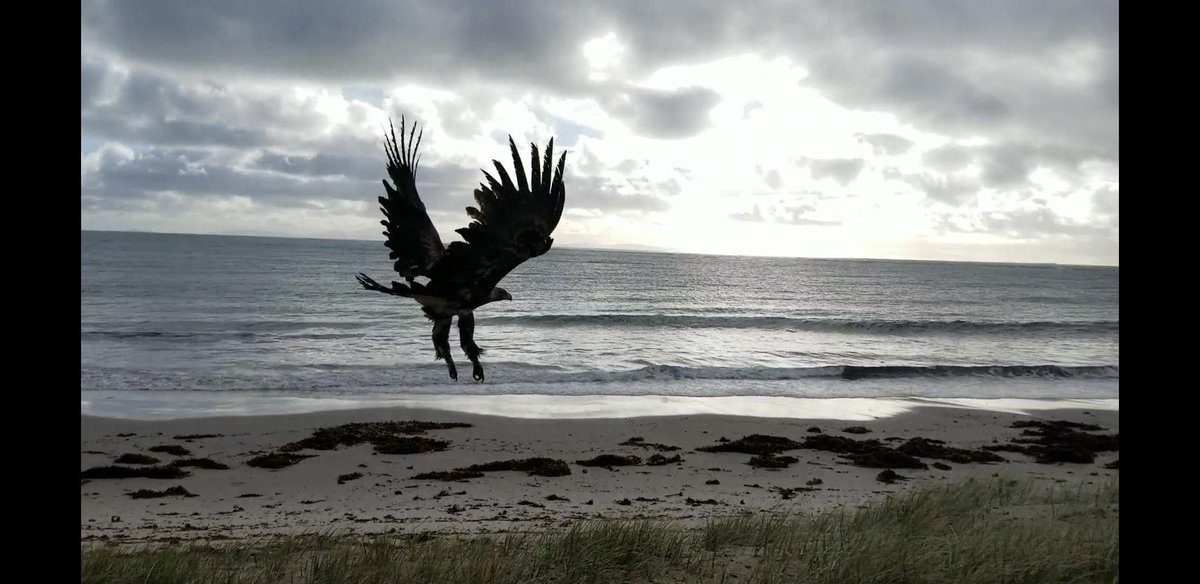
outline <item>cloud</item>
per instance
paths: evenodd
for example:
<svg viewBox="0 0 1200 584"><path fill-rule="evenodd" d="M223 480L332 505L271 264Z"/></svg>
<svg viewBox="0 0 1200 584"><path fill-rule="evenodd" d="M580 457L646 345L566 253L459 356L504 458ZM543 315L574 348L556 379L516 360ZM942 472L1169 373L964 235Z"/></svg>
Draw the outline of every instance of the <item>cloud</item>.
<svg viewBox="0 0 1200 584"><path fill-rule="evenodd" d="M557 145L566 148L572 148L578 145L580 137L586 136L598 139L603 139L605 135L603 131L577 122L550 114L541 112L538 117L545 120L554 130Z"/></svg>
<svg viewBox="0 0 1200 584"><path fill-rule="evenodd" d="M480 174L492 157L507 161L506 136L568 149L568 193L581 215L564 227L563 242L624 241L687 249L696 234L684 228L730 221L853 227L883 208L900 239L939 236L925 213L953 215L961 225L1005 239L1038 227L1084 243L1061 246L1080 258L1090 241L1104 258L1113 248L1107 230L1119 224L1119 30L1117 1L962 3L926 0L898 3L768 2L748 12L737 5L666 0L650 3L516 0L498 5L472 0L348 0L335 6L314 0L235 2L96 0L81 5L81 207L84 224L119 225L125 212L134 227L181 225L180 213L214 214L186 225L213 225L237 217L249 229L255 217L292 235L341 229L344 235L376 235L374 200L384 175L379 125L402 114L424 123L422 194L439 220L460 217ZM781 204L740 210L725 207L732 196L785 195ZM862 225L844 244L873 252L885 244ZM688 219L673 223L669 242L653 214L670 211ZM824 196L789 202L785 198L812 191ZM1040 200L1052 215L1027 206Z"/></svg>
<svg viewBox="0 0 1200 584"><path fill-rule="evenodd" d="M1063 237L1080 236L1095 238L1111 238L1115 240L1116 233L1112 227L1073 222L1062 218L1049 208L1043 207L1037 207L1008 211L996 211L974 214L964 217L960 216L958 222L944 216L941 220L943 226L950 230L968 233L985 233L1008 236L1017 239L1027 239L1051 236Z"/></svg>
<svg viewBox="0 0 1200 584"><path fill-rule="evenodd" d="M1009 146L989 149L982 158L982 170L981 177L983 185L990 187L1010 188L1023 186L1027 181L1029 174L1033 169L1028 150L1020 147Z"/></svg>
<svg viewBox="0 0 1200 584"><path fill-rule="evenodd" d="M164 146L210 146L251 147L285 143L292 147L332 146L352 144L361 150L368 144L353 129L367 125L375 110L365 104L344 99L340 93L318 88L281 90L243 85L231 86L210 81L181 78L140 71L127 72L111 61L87 59L84 66L91 87L82 93L81 128L84 133L119 141L149 143Z"/></svg>
<svg viewBox="0 0 1200 584"><path fill-rule="evenodd" d="M935 170L945 173L951 173L963 169L973 161L973 150L965 146L951 144L929 150L924 153L922 159L924 164Z"/></svg>
<svg viewBox="0 0 1200 584"><path fill-rule="evenodd" d="M860 159L802 159L800 163L809 167L814 179L832 178L840 184L845 185L856 179L864 167L864 161Z"/></svg>
<svg viewBox="0 0 1200 584"><path fill-rule="evenodd" d="M730 213L729 217L738 221L766 223L776 223L803 226L831 226L842 225L841 221L817 218L813 216L818 210L815 205L802 203L798 204L788 204L782 202L778 204L762 205L756 203L752 205L750 211ZM767 209L764 214L763 208Z"/></svg>
<svg viewBox="0 0 1200 584"><path fill-rule="evenodd" d="M604 211L647 212L657 212L669 210L670 204L663 195L678 194L678 185L670 182L655 184L645 180L631 179L613 179L597 177L575 176L568 172L567 183L567 194L570 208L574 209Z"/></svg>
<svg viewBox="0 0 1200 584"><path fill-rule="evenodd" d="M978 180L974 177L924 172L912 173L904 173L892 167L884 170L883 176L890 180L896 180L906 184L925 195L929 200L951 206L961 206L971 204L976 201L976 196L982 186Z"/></svg>
<svg viewBox="0 0 1200 584"><path fill-rule="evenodd" d="M1099 150L1112 157L1118 150L1118 10L1116 1L1059 3L1011 2L1004 5L953 5L941 2L913 2L900 6L880 4L841 4L825 17L841 26L844 35L810 58L813 81L837 100L851 106L876 108L893 112L907 120L950 135L991 134L1010 140Z"/></svg>
<svg viewBox="0 0 1200 584"><path fill-rule="evenodd" d="M1000 123L1011 114L1009 106L997 96L965 79L938 62L921 56L906 55L900 54L886 60L883 68L884 74L877 80L876 91L887 96L891 103L911 109L934 127L947 128L968 124L978 127L987 127Z"/></svg>
<svg viewBox="0 0 1200 584"><path fill-rule="evenodd" d="M607 109L615 116L630 123L640 134L661 139L680 139L693 136L709 126L708 113L719 101L719 97L713 90L703 87L691 87L674 90L663 90L633 87L617 93L605 100Z"/></svg>
<svg viewBox="0 0 1200 584"><path fill-rule="evenodd" d="M336 177L340 176L363 177L380 174L384 166L380 161L366 158L320 153L311 156L299 155L289 155L264 149L251 165L255 168L281 173L311 177Z"/></svg>
<svg viewBox="0 0 1200 584"><path fill-rule="evenodd" d="M856 137L872 146L874 153L878 155L894 156L906 153L912 148L914 142L901 136L890 134L858 134Z"/></svg>
<svg viewBox="0 0 1200 584"><path fill-rule="evenodd" d="M1066 177L1078 178L1080 174L1080 165L1089 160L1107 160L1102 153L1084 150L1075 150L1050 146L1037 146L1013 142L1002 142L979 146L967 146L959 144L949 144L928 150L922 156L923 163L931 169L944 174L953 174L962 171L972 164L978 167L982 185L989 188L1012 189L1027 187L1032 172L1040 168L1050 169Z"/></svg>
<svg viewBox="0 0 1200 584"><path fill-rule="evenodd" d="M263 172L256 169L214 160L203 151L183 149L164 149L153 147L127 158L102 154L95 162L91 171L84 174L81 181L84 192L102 190L106 195L116 197L140 197L149 193L166 192L198 196L244 196L266 200L281 206L301 205L310 200L328 198L357 198L370 186L366 180L327 176L315 177Z"/></svg>
<svg viewBox="0 0 1200 584"><path fill-rule="evenodd" d="M169 69L207 70L233 77L269 77L303 82L386 83L399 78L442 85L493 84L579 96L594 90L584 42L612 34L621 48L619 73L632 80L671 64L711 60L732 54L759 53L790 56L808 67L811 83L849 106L880 108L953 133L1003 125L1015 134L1048 142L1096 145L1113 154L1117 149L1118 7L1117 1L1046 3L1029 0L992 5L955 5L935 0L907 2L902 5L812 2L768 4L747 12L732 4L700 5L684 1L591 3L575 0L551 3L526 0L495 4L465 1L347 1L334 8L314 0L244 3L229 1L194 3L164 0L151 6L131 0L103 0L83 5L83 44L121 54L133 62Z"/></svg>
<svg viewBox="0 0 1200 584"><path fill-rule="evenodd" d="M280 207L300 207L334 201L345 201L373 211L376 197L386 194L380 181L387 176L380 160L338 157L325 155L290 157L271 152L264 152L247 160L225 160L204 150L151 148L138 153L121 144L110 144L85 158L81 182L81 194L92 199L91 210L104 208L106 202L128 199L151 199L162 193L192 197L245 197L257 203ZM418 172L419 188L423 201L431 211L462 210L473 201L472 192L480 177L479 171L446 164L422 164Z"/></svg>
<svg viewBox="0 0 1200 584"><path fill-rule="evenodd" d="M567 77L582 57L573 51L547 51L548 47L574 46L587 25L569 5L519 1L500 4L448 1L444 2L349 0L335 6L311 0L244 3L220 0L199 5L184 1L166 0L149 5L127 0L101 0L83 5L83 39L86 45L103 46L141 62L161 67L220 70L230 75L344 82L385 81L402 76L419 80L499 78L547 83Z"/></svg>
<svg viewBox="0 0 1200 584"><path fill-rule="evenodd" d="M767 221L766 220L761 212L758 204L754 204L750 212L739 212L730 214L729 217L740 221L759 222Z"/></svg>
<svg viewBox="0 0 1200 584"><path fill-rule="evenodd" d="M1119 216L1119 190L1112 187L1105 186L1098 189L1094 192L1091 198L1091 202L1094 213L1108 218L1112 225L1116 226Z"/></svg>
<svg viewBox="0 0 1200 584"><path fill-rule="evenodd" d="M763 181L772 189L779 189L781 185L781 179L778 170L773 169L766 173Z"/></svg>

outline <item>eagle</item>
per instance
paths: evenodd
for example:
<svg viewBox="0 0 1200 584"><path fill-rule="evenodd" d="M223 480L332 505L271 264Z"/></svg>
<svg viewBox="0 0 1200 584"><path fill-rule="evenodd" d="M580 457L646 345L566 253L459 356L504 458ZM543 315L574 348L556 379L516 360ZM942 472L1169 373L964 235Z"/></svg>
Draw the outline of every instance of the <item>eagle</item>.
<svg viewBox="0 0 1200 584"><path fill-rule="evenodd" d="M355 278L366 289L414 299L433 323L432 336L436 358L445 360L451 380L457 380L457 371L448 345L452 319L457 316L461 348L473 365L473 380L485 380L480 356L484 351L474 342L474 309L495 301L512 300L512 294L497 285L508 273L527 260L545 254L553 244L551 235L561 219L565 198L563 175L566 153L562 153L552 174L553 137L540 158L537 145L531 142L530 171L528 181L516 146L510 134L509 139L516 184L499 161L493 160L499 180L483 169L485 180L473 193L478 206L465 208L472 221L467 227L455 230L464 239L444 246L416 189L415 175L420 159L418 151L423 133L414 122L405 139L406 123L402 116L399 141L392 121L384 133L387 171L392 183L382 180L387 195L379 197L383 219L385 242L394 269L407 283L392 281L388 288L361 272Z"/></svg>

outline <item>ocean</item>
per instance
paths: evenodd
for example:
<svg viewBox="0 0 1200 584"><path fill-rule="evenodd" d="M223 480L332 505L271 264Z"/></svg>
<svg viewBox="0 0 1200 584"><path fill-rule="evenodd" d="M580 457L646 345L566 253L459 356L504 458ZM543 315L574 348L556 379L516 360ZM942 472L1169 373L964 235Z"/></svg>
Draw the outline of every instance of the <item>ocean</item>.
<svg viewBox="0 0 1200 584"><path fill-rule="evenodd" d="M362 289L353 278L360 270L384 283L396 278L382 241L359 241L81 231L81 391L83 403L144 391L167 403L176 395L203 393L212 402L239 395L348 399L414 395L671 396L869 397L1118 399L1119 395L1119 268L1020 264L740 257L557 248L520 266L501 283L515 300L490 304L476 311L476 342L484 348L485 383L474 382L453 328L450 341L461 377L450 381L444 363L434 360L430 325L414 301Z"/></svg>

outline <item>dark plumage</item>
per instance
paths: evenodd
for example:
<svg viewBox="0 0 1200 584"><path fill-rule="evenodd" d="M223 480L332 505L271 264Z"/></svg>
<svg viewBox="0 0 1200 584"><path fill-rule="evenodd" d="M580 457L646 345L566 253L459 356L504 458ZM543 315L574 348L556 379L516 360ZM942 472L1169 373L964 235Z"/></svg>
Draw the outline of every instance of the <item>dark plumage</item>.
<svg viewBox="0 0 1200 584"><path fill-rule="evenodd" d="M360 273L356 279L366 289L412 298L422 305L423 312L433 323L433 341L437 358L446 360L451 379L458 379L448 340L452 319L457 315L461 346L473 365L473 378L478 381L485 379L479 357L483 351L473 341L474 323L473 310L489 302L513 299L507 291L497 286L501 279L523 262L546 253L553 244L551 236L562 214L566 192L563 184L564 152L552 172L553 138L539 161L538 146L531 144L531 172L528 180L514 141L509 138L516 185L500 162L493 160L499 180L483 170L486 182L473 192L478 206L465 209L473 222L457 231L466 242L455 241L444 247L417 192L414 175L419 163L418 149L423 133L418 134L415 123L406 137L403 117L398 141L393 126L389 135L385 134L388 173L393 184L383 181L387 196L379 199L385 219L381 221L395 271L407 282L392 281L389 288ZM425 284L415 281L419 276L429 279Z"/></svg>

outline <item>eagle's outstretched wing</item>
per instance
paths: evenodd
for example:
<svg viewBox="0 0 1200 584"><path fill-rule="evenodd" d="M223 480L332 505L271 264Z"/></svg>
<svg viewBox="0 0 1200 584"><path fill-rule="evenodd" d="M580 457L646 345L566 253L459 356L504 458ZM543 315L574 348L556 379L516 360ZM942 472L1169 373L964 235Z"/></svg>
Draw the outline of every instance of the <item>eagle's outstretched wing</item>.
<svg viewBox="0 0 1200 584"><path fill-rule="evenodd" d="M417 192L415 184L415 171L420 158L416 155L423 132L418 135L415 123L405 141L405 124L403 116L399 143L392 125L390 138L385 134L385 149L388 159L387 170L394 186L383 180L388 197L378 197L385 219L380 222L384 225L385 244L390 251L389 257L395 261L394 270L410 281L417 276L428 276L430 270L444 252L445 248Z"/></svg>
<svg viewBox="0 0 1200 584"><path fill-rule="evenodd" d="M487 182L473 192L479 208L467 207L467 213L473 220L470 226L456 230L466 242L452 242L431 270L430 277L440 288L467 291L474 298L485 298L504 276L526 260L543 254L549 250L554 240L550 236L561 218L565 199L563 179L565 151L552 174L553 138L549 142L540 165L537 146L532 144L530 180L526 181L525 170L511 135L509 141L517 181L515 186L500 161L493 161L500 180L484 171Z"/></svg>

